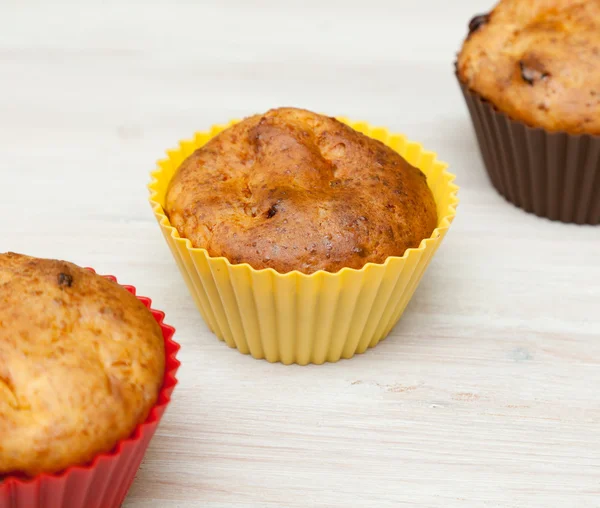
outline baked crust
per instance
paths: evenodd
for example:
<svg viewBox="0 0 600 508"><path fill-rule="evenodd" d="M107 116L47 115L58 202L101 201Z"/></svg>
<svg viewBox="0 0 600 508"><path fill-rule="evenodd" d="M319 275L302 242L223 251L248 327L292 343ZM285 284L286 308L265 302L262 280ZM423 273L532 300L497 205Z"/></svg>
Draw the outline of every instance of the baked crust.
<svg viewBox="0 0 600 508"><path fill-rule="evenodd" d="M130 436L136 426L145 420L156 400L163 380L165 364L164 342L159 325L145 306L118 284L64 261L41 259L9 253L0 255L0 475L14 474L33 475L43 472L57 472L69 466L84 464L100 453L110 451L118 441Z"/></svg>
<svg viewBox="0 0 600 508"><path fill-rule="evenodd" d="M211 256L223 256L234 264L246 262L256 269L272 268L281 273L297 270L308 274L320 270L335 272L345 267L360 268L369 262L382 263L390 256L402 256L406 249L418 246L423 239L429 237L437 224L436 205L423 173L409 164L396 152L382 143L358 132L334 119L296 108L281 108L248 118L220 133L183 162L170 183L166 198L165 211L174 227L196 247L205 248Z"/></svg>
<svg viewBox="0 0 600 508"><path fill-rule="evenodd" d="M534 127L541 127L550 131L564 131L574 134L584 133L600 135L600 0L502 0L489 15L476 16L470 23L470 32L458 57L458 78L473 91L513 118Z"/></svg>

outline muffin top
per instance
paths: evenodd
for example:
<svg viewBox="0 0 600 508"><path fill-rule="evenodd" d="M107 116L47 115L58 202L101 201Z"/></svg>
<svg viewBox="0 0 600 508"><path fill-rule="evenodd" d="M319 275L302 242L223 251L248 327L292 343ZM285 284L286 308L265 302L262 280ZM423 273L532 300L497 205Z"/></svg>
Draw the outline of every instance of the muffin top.
<svg viewBox="0 0 600 508"><path fill-rule="evenodd" d="M159 326L149 311L137 298L115 283L67 262L41 259L9 253L0 255L0 476L10 474L33 475L43 472L56 472L73 465L84 464L100 453L110 451L118 441L128 437L139 423L143 422L157 399L164 375L164 340Z"/></svg>
<svg viewBox="0 0 600 508"><path fill-rule="evenodd" d="M565 131L573 134L582 133L600 135L600 0L502 0L490 14L477 16L471 20L469 34L458 57L458 73L461 81L506 114L531 126L543 128L550 131Z"/></svg>
<svg viewBox="0 0 600 508"><path fill-rule="evenodd" d="M356 131L335 119L294 108L281 108L248 118L222 132L196 151L181 164L171 182L166 197L165 210L173 226L196 247L205 248L211 256L223 256L234 264L246 262L256 269L271 267L281 273L297 270L307 274L320 270L335 272L345 267L360 268L368 262L382 263L390 256L402 256L407 248L418 247L423 238L429 238L437 224L436 206L424 174L387 146Z"/></svg>

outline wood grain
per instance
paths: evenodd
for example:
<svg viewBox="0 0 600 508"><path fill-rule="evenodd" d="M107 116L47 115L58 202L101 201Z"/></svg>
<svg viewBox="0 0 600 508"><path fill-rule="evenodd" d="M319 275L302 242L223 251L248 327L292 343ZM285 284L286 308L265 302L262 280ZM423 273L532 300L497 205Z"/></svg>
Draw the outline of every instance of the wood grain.
<svg viewBox="0 0 600 508"><path fill-rule="evenodd" d="M522 507L599 507L600 499L600 228L559 225L521 212L498 196L487 181L463 101L453 76L452 63L471 16L490 8L488 0L398 2L377 0L366 2L326 0L291 3L261 0L213 2L42 2L6 0L0 4L0 167L3 183L0 204L0 249L67 259L134 284L167 314L183 347L179 387L124 506L129 507L384 507L401 506ZM192 303L147 204L148 173L164 151L199 128L281 105L295 105L385 125L419 140L449 162L461 186L459 215L401 322L381 345L356 359L318 367L287 367L254 360L227 348L209 333Z"/></svg>

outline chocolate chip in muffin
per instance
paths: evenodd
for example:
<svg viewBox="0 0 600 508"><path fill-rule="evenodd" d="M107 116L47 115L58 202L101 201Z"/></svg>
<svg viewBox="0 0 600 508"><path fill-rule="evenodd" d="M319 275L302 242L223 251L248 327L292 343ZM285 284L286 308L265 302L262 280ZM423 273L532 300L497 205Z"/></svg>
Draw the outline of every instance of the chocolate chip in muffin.
<svg viewBox="0 0 600 508"><path fill-rule="evenodd" d="M71 287L73 282L73 277L66 273L62 273L61 271L58 276L58 284L61 286Z"/></svg>
<svg viewBox="0 0 600 508"><path fill-rule="evenodd" d="M545 72L542 67L537 60L532 61L527 63L523 60L519 60L519 66L522 79L530 85L533 86L535 82L545 79L549 77L549 73Z"/></svg>
<svg viewBox="0 0 600 508"><path fill-rule="evenodd" d="M278 211L277 204L273 204L268 210L266 215L268 219L269 218L272 218L277 212Z"/></svg>
<svg viewBox="0 0 600 508"><path fill-rule="evenodd" d="M488 23L489 19L489 14L483 14L473 17L469 23L469 35L473 34L475 32L484 25Z"/></svg>

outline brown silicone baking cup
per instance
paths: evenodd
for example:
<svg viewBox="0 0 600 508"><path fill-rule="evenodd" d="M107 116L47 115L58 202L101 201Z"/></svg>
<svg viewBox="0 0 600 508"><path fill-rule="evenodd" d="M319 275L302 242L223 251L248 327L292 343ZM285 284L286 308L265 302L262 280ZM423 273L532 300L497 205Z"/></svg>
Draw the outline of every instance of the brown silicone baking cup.
<svg viewBox="0 0 600 508"><path fill-rule="evenodd" d="M570 223L595 225L600 223L600 136L583 134L575 135L564 132L552 132L539 128L534 128L512 119L496 109L493 105L471 90L458 79L470 113L484 163L492 183L499 193L512 203L528 212L554 220Z"/></svg>

